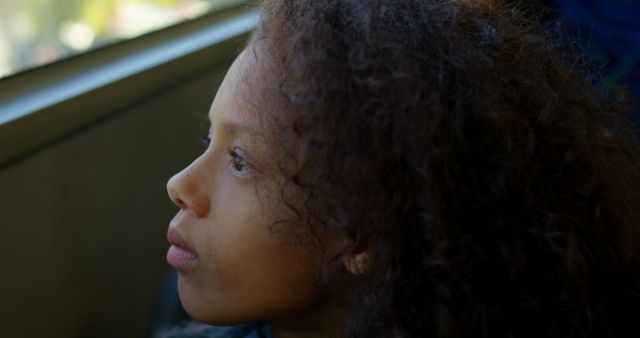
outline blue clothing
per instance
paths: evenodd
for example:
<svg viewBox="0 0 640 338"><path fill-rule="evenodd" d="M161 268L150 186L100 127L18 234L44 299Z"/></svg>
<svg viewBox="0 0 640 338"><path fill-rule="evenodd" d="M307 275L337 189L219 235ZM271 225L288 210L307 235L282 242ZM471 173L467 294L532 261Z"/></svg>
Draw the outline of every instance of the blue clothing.
<svg viewBox="0 0 640 338"><path fill-rule="evenodd" d="M162 332L154 338L273 338L270 328L266 324L258 323L240 325L236 326L220 327L211 326L198 323L192 322L180 327L174 328L168 331Z"/></svg>

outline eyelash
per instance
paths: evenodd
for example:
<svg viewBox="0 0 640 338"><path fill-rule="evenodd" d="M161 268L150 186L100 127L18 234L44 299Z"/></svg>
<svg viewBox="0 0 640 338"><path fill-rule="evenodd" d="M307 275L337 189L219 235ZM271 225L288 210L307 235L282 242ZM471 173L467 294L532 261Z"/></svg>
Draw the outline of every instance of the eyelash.
<svg viewBox="0 0 640 338"><path fill-rule="evenodd" d="M230 162L232 170L234 173L234 175L244 177L249 175L253 170L252 165L246 161L238 151L236 147L228 149L228 154L232 157ZM201 139L202 143L207 147L211 144L211 134L205 134Z"/></svg>
<svg viewBox="0 0 640 338"><path fill-rule="evenodd" d="M228 152L231 157L231 167L234 175L244 177L249 175L252 173L253 169L252 165L247 162L239 153L237 148L231 148Z"/></svg>

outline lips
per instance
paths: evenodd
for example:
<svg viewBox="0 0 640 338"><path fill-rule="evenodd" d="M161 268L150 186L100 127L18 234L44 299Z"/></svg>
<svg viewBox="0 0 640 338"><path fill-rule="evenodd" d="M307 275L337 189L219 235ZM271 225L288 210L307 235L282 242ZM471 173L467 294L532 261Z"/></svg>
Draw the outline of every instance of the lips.
<svg viewBox="0 0 640 338"><path fill-rule="evenodd" d="M167 253L167 261L170 265L179 270L187 270L190 268L194 267L198 259L198 255L191 249L186 241L177 230L169 227L167 234L167 239L171 245Z"/></svg>

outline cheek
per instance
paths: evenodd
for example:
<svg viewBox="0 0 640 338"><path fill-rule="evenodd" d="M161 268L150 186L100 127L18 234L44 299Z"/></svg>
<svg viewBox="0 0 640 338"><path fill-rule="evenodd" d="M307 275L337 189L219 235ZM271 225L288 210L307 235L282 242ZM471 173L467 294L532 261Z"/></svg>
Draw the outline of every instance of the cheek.
<svg viewBox="0 0 640 338"><path fill-rule="evenodd" d="M270 230L271 226L278 218L273 208L259 202L252 187L237 189L231 194L231 187L222 185L218 194L218 200L212 204L211 215L200 224L199 245L198 250L201 258L198 270L189 275L181 274L180 283L180 294L186 309L196 319L218 325L227 325L278 317L297 312L310 306L318 300L320 291L315 278L315 248L295 246L291 239Z"/></svg>

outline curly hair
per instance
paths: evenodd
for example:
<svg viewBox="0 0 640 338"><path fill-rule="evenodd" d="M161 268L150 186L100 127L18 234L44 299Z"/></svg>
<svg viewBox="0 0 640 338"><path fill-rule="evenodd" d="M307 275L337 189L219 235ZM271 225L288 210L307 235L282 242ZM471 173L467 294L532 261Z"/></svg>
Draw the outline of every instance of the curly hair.
<svg viewBox="0 0 640 338"><path fill-rule="evenodd" d="M267 0L262 4L263 18L254 40L260 40L276 70L269 74L270 85L278 94L278 111L287 111L287 127L294 135L284 142L304 150L303 162L290 177L289 187L304 187L308 197L301 212L311 216L324 230L348 237L350 246L326 262L324 281L329 285L341 282L329 274L341 256L367 251L372 264L365 274L355 276L350 294L351 308L345 328L347 337L638 337L640 317L640 228L638 209L640 186L640 161L639 148L628 107L601 91L588 61L554 33L543 29L513 10L479 6L460 0Z"/></svg>

